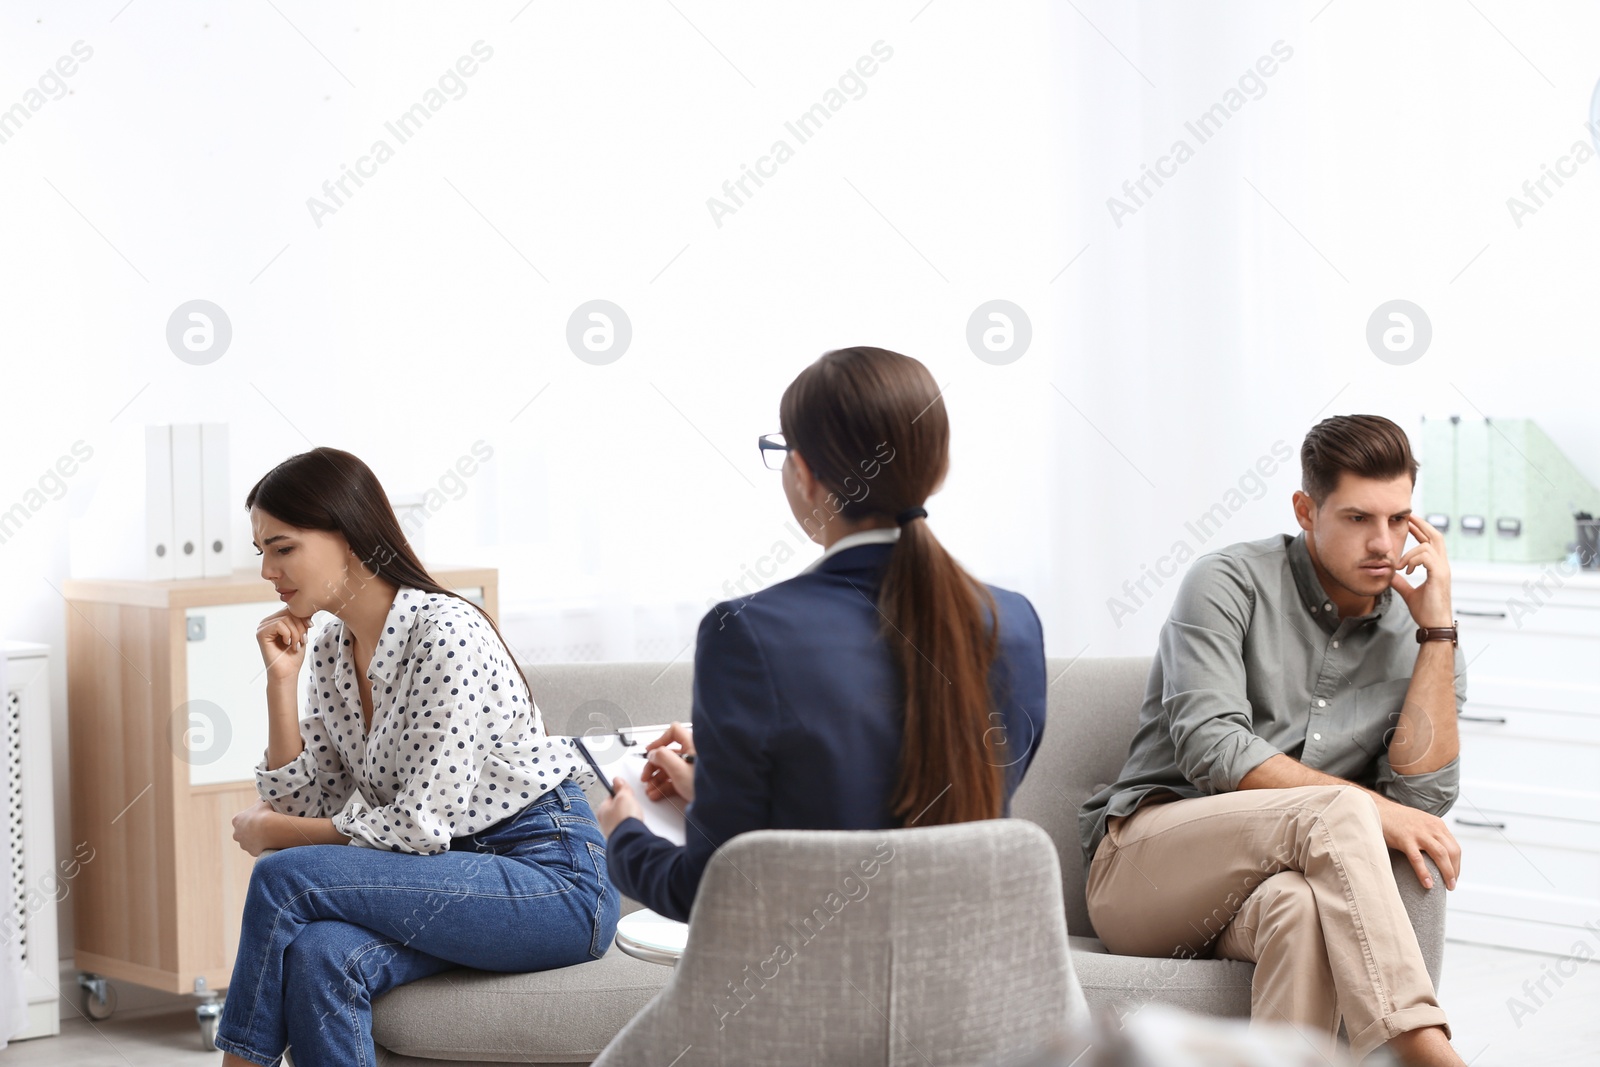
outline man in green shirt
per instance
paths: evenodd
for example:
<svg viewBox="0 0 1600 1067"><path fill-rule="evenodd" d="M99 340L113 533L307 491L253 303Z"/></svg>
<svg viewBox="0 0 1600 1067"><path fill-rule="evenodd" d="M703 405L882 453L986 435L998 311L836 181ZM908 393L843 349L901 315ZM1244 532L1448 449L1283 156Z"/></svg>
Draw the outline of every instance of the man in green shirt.
<svg viewBox="0 0 1600 1067"><path fill-rule="evenodd" d="M1301 448L1303 481L1292 502L1301 533L1233 545L1197 558L1183 579L1159 642L1131 752L1117 781L1087 801L1080 814L1091 921L1111 952L1151 956L1213 956L1254 961L1252 1018L1290 1022L1331 1052L1341 1016L1357 1058L1386 1043L1408 1064L1461 1064L1394 881L1387 851L1404 853L1425 889L1435 884L1426 856L1453 890L1461 849L1440 817L1456 800L1459 777L1457 715L1465 699L1465 665L1457 643L1443 535L1410 511L1417 466L1404 430L1384 417L1331 417L1312 428Z"/></svg>

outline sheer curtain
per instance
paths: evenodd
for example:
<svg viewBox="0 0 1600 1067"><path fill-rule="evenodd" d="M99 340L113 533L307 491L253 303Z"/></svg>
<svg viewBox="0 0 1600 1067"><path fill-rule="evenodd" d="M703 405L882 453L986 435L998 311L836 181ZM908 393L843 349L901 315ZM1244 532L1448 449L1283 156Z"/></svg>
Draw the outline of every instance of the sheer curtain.
<svg viewBox="0 0 1600 1067"><path fill-rule="evenodd" d="M1051 595L1045 619L1054 655L1148 655L1187 561L1195 554L1292 526L1287 500L1298 480L1297 463L1282 463L1336 389L1308 357L1316 328L1312 295L1326 266L1286 222L1313 215L1300 151L1311 56L1304 13L1287 5L1123 5L1104 3L1063 8L1059 37L1075 61L1063 66L1061 91L1072 103L1066 136L1074 148L1072 261L1056 283L1074 328L1058 355Z"/></svg>

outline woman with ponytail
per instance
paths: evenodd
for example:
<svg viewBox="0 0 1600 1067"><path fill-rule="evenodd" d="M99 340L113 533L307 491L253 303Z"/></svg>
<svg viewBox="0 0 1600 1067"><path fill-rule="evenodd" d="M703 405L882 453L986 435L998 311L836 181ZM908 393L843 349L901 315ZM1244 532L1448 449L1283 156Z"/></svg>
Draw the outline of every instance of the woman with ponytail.
<svg viewBox="0 0 1600 1067"><path fill-rule="evenodd" d="M700 624L695 657L692 735L676 726L652 745L645 789L649 796L678 795L688 800L688 844L677 847L645 829L630 783L617 779L615 796L599 807L612 879L623 892L667 917L686 919L712 851L738 833L759 829L882 829L1000 818L1033 756L1044 725L1047 687L1041 625L1030 603L1017 593L986 586L967 574L934 536L924 505L948 472L949 424L937 384L922 363L890 350L861 347L829 351L795 378L780 401L781 438L762 438L762 453L777 467L793 514L825 553L802 574L744 598L721 603Z"/></svg>
<svg viewBox="0 0 1600 1067"><path fill-rule="evenodd" d="M239 949L216 1039L226 1066L276 1063L289 1046L296 1067L376 1063L370 1003L386 990L456 966L517 973L566 966L602 957L611 943L621 903L605 872L604 840L576 779L588 765L565 738L548 738L521 671L488 613L439 585L416 558L372 470L350 453L319 447L288 459L267 473L246 497L263 578L273 584L286 606L263 621L256 634L266 679L269 744L255 773L260 801L234 818L234 838L257 860L245 901ZM295 686L306 657L312 660L301 709ZM318 610L335 616L317 635L309 629Z"/></svg>

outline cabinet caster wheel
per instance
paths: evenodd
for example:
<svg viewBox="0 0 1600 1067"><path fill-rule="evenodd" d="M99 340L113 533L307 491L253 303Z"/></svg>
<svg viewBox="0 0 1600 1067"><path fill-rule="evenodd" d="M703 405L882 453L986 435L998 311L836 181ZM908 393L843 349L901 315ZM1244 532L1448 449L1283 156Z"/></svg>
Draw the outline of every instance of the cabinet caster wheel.
<svg viewBox="0 0 1600 1067"><path fill-rule="evenodd" d="M208 1051L216 1050L215 1039L217 1034L222 1006L221 1000L209 999L197 1005L195 1011L196 1019L201 1033L202 1047Z"/></svg>
<svg viewBox="0 0 1600 1067"><path fill-rule="evenodd" d="M88 973L78 975L78 985L84 992L84 1011L93 1021L103 1021L111 1016L117 1007L116 990L107 979Z"/></svg>

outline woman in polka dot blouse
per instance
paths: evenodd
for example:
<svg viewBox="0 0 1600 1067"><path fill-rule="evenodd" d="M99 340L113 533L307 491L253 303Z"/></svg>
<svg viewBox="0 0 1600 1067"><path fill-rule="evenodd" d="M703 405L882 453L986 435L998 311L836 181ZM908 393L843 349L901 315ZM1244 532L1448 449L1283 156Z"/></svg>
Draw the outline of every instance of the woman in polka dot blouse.
<svg viewBox="0 0 1600 1067"><path fill-rule="evenodd" d="M520 670L488 614L434 582L414 555L372 470L350 453L322 447L284 461L259 481L246 499L264 578L274 584L286 606L263 621L256 636L266 666L269 745L256 771L260 801L234 818L234 837L252 856L276 848L254 866L243 917L240 946L216 1040L225 1064L275 1064L288 1046L298 1067L377 1062L370 1030L370 1002L388 989L455 966L522 973L598 959L610 947L621 901L607 877L604 839L577 781L588 765L567 739L548 737ZM296 702L296 682L309 655L303 712ZM312 636L311 617L322 610L336 619Z"/></svg>

